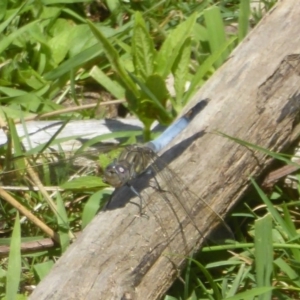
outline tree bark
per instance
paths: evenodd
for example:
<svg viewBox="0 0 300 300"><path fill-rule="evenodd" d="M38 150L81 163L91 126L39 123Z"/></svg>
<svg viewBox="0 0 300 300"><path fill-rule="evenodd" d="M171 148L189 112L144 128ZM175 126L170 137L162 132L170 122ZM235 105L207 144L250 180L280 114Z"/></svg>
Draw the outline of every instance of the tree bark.
<svg viewBox="0 0 300 300"><path fill-rule="evenodd" d="M299 40L300 24L299 20L300 8L298 1L286 0L279 2L241 44L235 50L227 61L194 97L191 106L201 99L210 98L211 100L207 107L173 143L180 144L168 150L168 157L177 157L169 164L193 191L207 202L218 214L225 216L229 209L238 201L250 184L249 176L258 177L272 161L264 153L246 148L216 133L218 131L274 151L280 151L292 143L298 133L295 121L300 109L299 89L300 85L300 45ZM176 277L184 264L184 256L202 245L203 239L190 220L180 211L180 207L172 197L167 201L163 201L159 193L150 187L141 193L143 198L147 199L145 210L148 217L138 217L138 207L129 202L125 207L99 213L75 242L58 261L51 272L37 287L29 299L160 299ZM206 209L198 200L193 202L193 217L201 231L209 234L216 221L212 210ZM116 202L121 201L140 202L124 189L116 194ZM146 174L135 182L134 186L141 186L147 181ZM174 205L176 214L171 210L168 201ZM196 138L198 132L202 132L201 137ZM184 148L184 154L178 154Z"/></svg>

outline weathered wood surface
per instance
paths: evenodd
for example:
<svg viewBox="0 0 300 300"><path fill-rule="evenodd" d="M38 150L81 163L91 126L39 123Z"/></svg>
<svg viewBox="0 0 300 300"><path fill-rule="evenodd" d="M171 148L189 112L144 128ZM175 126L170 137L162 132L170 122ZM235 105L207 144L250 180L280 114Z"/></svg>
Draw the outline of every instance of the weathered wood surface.
<svg viewBox="0 0 300 300"><path fill-rule="evenodd" d="M291 143L295 134L294 122L300 109L299 89L300 85L300 75L299 56L286 57L300 52L299 34L300 30L300 7L298 1L286 0L280 2L262 21L233 53L226 63L194 97L194 102L204 98L211 98L210 102L204 111L174 143L178 143L190 136L192 140L194 135L205 129L205 133L191 143L182 143L186 147L185 152L178 156L178 147L171 148L168 154L178 157L169 165L175 169L194 192L206 199L215 210L223 216L238 200L249 185L249 176L259 176L272 160L257 151L251 151L227 139L213 133L216 130L278 152ZM123 208L99 213L77 240L58 261L51 272L37 287L29 299L159 299L170 285L178 273L175 267L181 268L184 261L182 254L192 251L199 240L199 235L188 219L182 215L178 216L182 223L183 231L179 230L177 220L167 204L148 188L147 213L150 219L137 217L138 208L130 203ZM195 202L194 216L198 226L204 232L209 232L211 212L202 210ZM131 195L127 193L120 193L118 197L119 201L128 201ZM165 234L171 241L168 246ZM143 183L142 177L137 183Z"/></svg>

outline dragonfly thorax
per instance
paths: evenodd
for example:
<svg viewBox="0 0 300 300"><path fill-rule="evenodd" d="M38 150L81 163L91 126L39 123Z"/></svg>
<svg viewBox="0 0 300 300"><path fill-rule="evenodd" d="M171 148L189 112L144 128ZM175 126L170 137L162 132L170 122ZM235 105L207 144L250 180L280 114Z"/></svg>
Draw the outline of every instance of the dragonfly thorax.
<svg viewBox="0 0 300 300"><path fill-rule="evenodd" d="M145 170L149 163L150 158L152 154L152 150L146 147L135 145L130 145L132 146L127 146L124 150L120 155L119 159L115 161L106 167L103 177L103 181L107 183L116 188L120 187L139 175Z"/></svg>

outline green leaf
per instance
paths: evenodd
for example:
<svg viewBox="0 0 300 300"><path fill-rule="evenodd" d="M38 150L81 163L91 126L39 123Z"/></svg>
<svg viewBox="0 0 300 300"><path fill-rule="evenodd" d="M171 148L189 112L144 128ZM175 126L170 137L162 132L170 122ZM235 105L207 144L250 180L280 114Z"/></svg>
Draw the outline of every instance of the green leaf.
<svg viewBox="0 0 300 300"><path fill-rule="evenodd" d="M107 5L109 10L111 11L109 12L114 12L116 10L120 7L120 1L118 0L106 0L106 5Z"/></svg>
<svg viewBox="0 0 300 300"><path fill-rule="evenodd" d="M33 25L34 27L36 23L40 22L40 20L35 20L30 23L25 25L19 29L18 29L7 36L2 36L2 38L0 41L0 54L4 52L14 40L18 38L20 35L24 35Z"/></svg>
<svg viewBox="0 0 300 300"><path fill-rule="evenodd" d="M37 90L42 88L45 86L45 82L39 74L34 70L30 67L28 67L28 68L20 70L18 70L17 75L18 77L18 81L27 85L35 90Z"/></svg>
<svg viewBox="0 0 300 300"><path fill-rule="evenodd" d="M142 92L141 95L141 99L132 106L130 102L129 107L139 116L140 120L144 123L145 127L150 124L156 119L163 123L168 124L172 121L172 116L165 107L167 99L169 98L169 94L166 88L165 83L163 79L160 75L152 75L148 77L145 83L137 78L132 74L130 74L131 77L139 86Z"/></svg>
<svg viewBox="0 0 300 300"><path fill-rule="evenodd" d="M121 79L127 87L135 96L139 96L139 92L136 87L136 86L129 76L121 61L118 53L115 48L114 48L110 42L93 23L87 20L87 23L95 36L100 43L103 48L105 54L109 61L110 61L111 65L117 73Z"/></svg>
<svg viewBox="0 0 300 300"><path fill-rule="evenodd" d="M242 0L244 1L240 1L238 27L238 32L239 42L241 42L247 34L249 30L249 17L251 12L250 11L250 1L248 0Z"/></svg>
<svg viewBox="0 0 300 300"><path fill-rule="evenodd" d="M248 272L247 273L247 269L244 263L242 263L239 268L238 272L234 278L234 279L231 285L229 290L225 292L227 297L232 296L233 296L238 293L238 291L240 287L243 283L245 276L250 270L250 268L248 268Z"/></svg>
<svg viewBox="0 0 300 300"><path fill-rule="evenodd" d="M221 299L220 290L219 292L218 286L216 282L214 282L214 280L211 274L204 265L203 266L200 262L193 259L191 259L193 262L201 272L210 286L212 290L211 293L213 293L214 299ZM198 279L198 283L200 280L201 279Z"/></svg>
<svg viewBox="0 0 300 300"><path fill-rule="evenodd" d="M95 216L97 213L104 205L107 201L110 196L112 191L106 190L102 190L95 193L89 198L84 207L82 215L82 229L84 229L90 222Z"/></svg>
<svg viewBox="0 0 300 300"><path fill-rule="evenodd" d="M291 161L286 157L291 157L291 155L288 155L271 151L260 146L240 139L238 138L233 137L221 132L217 132L219 135L229 139L247 148L253 149L261 152L271 157L280 161L282 161L290 165L298 166L300 165L296 163Z"/></svg>
<svg viewBox="0 0 300 300"><path fill-rule="evenodd" d="M7 87L0 87L0 91L7 96L11 97L15 97L25 95L27 94L27 92L20 89L16 89Z"/></svg>
<svg viewBox="0 0 300 300"><path fill-rule="evenodd" d="M213 65L229 48L236 39L236 37L233 37L220 46L219 49L209 56L207 58L201 65L192 79L191 83L188 90L184 96L182 101L182 105L184 106L192 96L196 93L198 89L204 81L203 81L205 74L206 76L213 66Z"/></svg>
<svg viewBox="0 0 300 300"><path fill-rule="evenodd" d="M250 179L254 187L258 193L260 197L266 205L268 209L268 210L274 219L282 228L289 236L291 239L293 236L293 235L289 228L289 227L285 222L279 213L273 205L272 203L262 190L259 187L252 177Z"/></svg>
<svg viewBox="0 0 300 300"><path fill-rule="evenodd" d="M58 109L60 106L56 104L52 101L45 99L43 99L35 94L36 93L27 93L20 96L14 97L4 97L0 99L0 103L7 102L10 104L11 108L15 107L20 108L18 109L23 108L22 112L21 110L19 115L23 116L27 112L33 112L37 113L53 111L54 109ZM24 114L23 111L24 109L25 110Z"/></svg>
<svg viewBox="0 0 300 300"><path fill-rule="evenodd" d="M115 160L120 156L122 149L123 151L122 147L119 148L113 149L108 153L101 153L100 152L98 162L99 160L99 165L100 165L102 169L104 169Z"/></svg>
<svg viewBox="0 0 300 300"><path fill-rule="evenodd" d="M17 212L11 240L10 249L8 264L7 276L6 291L6 300L15 300L17 296L20 282L21 278L21 233L19 215Z"/></svg>
<svg viewBox="0 0 300 300"><path fill-rule="evenodd" d="M293 285L297 286L298 288L300 287L300 283L299 274L297 268L295 270L286 262L280 257L279 256L274 262L282 272L284 272L288 277L291 282L292 280Z"/></svg>
<svg viewBox="0 0 300 300"><path fill-rule="evenodd" d="M285 223L289 229L290 235L290 239L291 241L296 240L298 241L299 239L299 235L295 226L295 222L291 215L289 210L286 204L284 202L282 206L283 207L284 219ZM295 259L299 261L300 261L300 253L299 249L291 249Z"/></svg>
<svg viewBox="0 0 300 300"><path fill-rule="evenodd" d="M226 43L226 37L225 28L219 7L215 6L210 7L204 11L204 17L208 33L208 38L211 50L211 54L217 51L219 51L220 47ZM218 59L215 64L217 68L218 67L222 65L222 64L228 56L230 52L229 50L223 53L221 58Z"/></svg>
<svg viewBox="0 0 300 300"><path fill-rule="evenodd" d="M11 139L12 145L12 147L14 151L14 155L17 156L22 157L23 153L23 148L19 137L17 132L16 127L13 121L9 118L7 120L9 131L9 137L7 138ZM14 161L15 168L19 170L24 170L26 166L26 164L23 157ZM9 168L11 167L10 165Z"/></svg>
<svg viewBox="0 0 300 300"><path fill-rule="evenodd" d="M239 293L234 296L230 297L222 298L225 300L242 300L240 299L247 300L253 300L255 296L259 296L270 292L276 288L273 287L260 287L256 288L251 288L251 289L244 292Z"/></svg>
<svg viewBox="0 0 300 300"><path fill-rule="evenodd" d="M68 190L76 190L89 189L93 189L103 187L107 187L107 184L103 183L102 179L98 178L100 177L90 176L83 176L70 181L65 183L60 186L62 188Z"/></svg>
<svg viewBox="0 0 300 300"><path fill-rule="evenodd" d="M272 218L270 214L269 214L255 221L255 262L257 283L257 287L272 287L271 282L271 277L273 269L273 263L272 230ZM271 299L271 291L265 293L258 298L261 300L266 300Z"/></svg>
<svg viewBox="0 0 300 300"><path fill-rule="evenodd" d="M179 299L171 296L167 295L162 299L165 300L177 300Z"/></svg>
<svg viewBox="0 0 300 300"><path fill-rule="evenodd" d="M198 15L194 13L185 21L176 27L168 36L157 55L156 62L155 73L158 73L164 80L168 76L181 48L185 42L191 35Z"/></svg>
<svg viewBox="0 0 300 300"><path fill-rule="evenodd" d="M45 80L54 80L59 78L73 69L75 69L83 65L99 56L103 54L103 48L101 47L101 43L96 43L97 41L94 36L91 36L91 32L89 27L84 24L76 26L74 36L69 53L70 59L63 62L56 69L52 70L44 75ZM116 36L121 35L132 27L132 22L130 21L119 29L115 30L111 28L103 26L100 27L102 33L107 39L111 39Z"/></svg>
<svg viewBox="0 0 300 300"><path fill-rule="evenodd" d="M59 234L60 242L62 253L66 250L70 243L70 240L68 232L69 232L69 222L66 210L60 193L58 192L56 193L57 207L57 214L56 212L57 221L59 229Z"/></svg>
<svg viewBox="0 0 300 300"><path fill-rule="evenodd" d="M148 77L153 74L154 64L155 51L153 41L150 36L144 21L140 12L135 12L135 21L132 40L132 53L136 76L144 79L144 80Z"/></svg>
<svg viewBox="0 0 300 300"><path fill-rule="evenodd" d="M0 23L0 33L3 33L4 31L7 27L20 13L23 8L28 4L29 0L25 1L24 2L24 3L20 5L20 7L13 12L4 22ZM7 6L4 4L6 3L1 1L2 7L1 6L1 10L3 8L3 6ZM1 11L2 15L4 12L4 10L2 10ZM1 50L0 52L1 54Z"/></svg>
<svg viewBox="0 0 300 300"><path fill-rule="evenodd" d="M60 78L71 70L80 66L95 58L100 55L103 51L104 50L99 47L99 44L96 44L87 49L84 50L75 56L64 62L55 69L54 69L50 71L44 75L45 80L54 80Z"/></svg>
<svg viewBox="0 0 300 300"><path fill-rule="evenodd" d="M38 282L42 280L42 279L46 277L46 276L51 270L54 265L54 262L50 260L45 262L36 264L33 266L33 270L36 278Z"/></svg>
<svg viewBox="0 0 300 300"><path fill-rule="evenodd" d="M96 66L94 66L89 73L91 76L93 78L100 84L117 99L121 99L125 97L125 91L123 87L117 82L110 79L101 69Z"/></svg>
<svg viewBox="0 0 300 300"><path fill-rule="evenodd" d="M1 22L4 18L5 17L7 8L8 0L2 0L0 3L0 20Z"/></svg>
<svg viewBox="0 0 300 300"><path fill-rule="evenodd" d="M198 23L197 22L194 26L192 34L193 38L193 40L204 42L207 42L208 40L208 35L207 28L204 26Z"/></svg>
<svg viewBox="0 0 300 300"><path fill-rule="evenodd" d="M189 72L189 65L191 60L190 55L191 57L191 38L187 38L182 46L176 59L172 67L172 72L174 76L174 86L176 94L176 103L173 103L173 106L177 113L181 111L183 106L184 106L182 102L183 98L183 94L185 93L185 89L188 78Z"/></svg>
<svg viewBox="0 0 300 300"><path fill-rule="evenodd" d="M58 65L66 56L71 46L71 43L75 36L73 33L74 33L74 26L70 21L70 20L63 19L59 19L55 22L54 26L57 31L55 35L48 41L48 44L51 50L52 54L51 56L55 63L55 65Z"/></svg>
<svg viewBox="0 0 300 300"><path fill-rule="evenodd" d="M22 112L19 108L20 107L12 107L0 106L0 117L4 119L6 115L8 115L13 119L21 119L22 117L31 116L34 114L26 113Z"/></svg>

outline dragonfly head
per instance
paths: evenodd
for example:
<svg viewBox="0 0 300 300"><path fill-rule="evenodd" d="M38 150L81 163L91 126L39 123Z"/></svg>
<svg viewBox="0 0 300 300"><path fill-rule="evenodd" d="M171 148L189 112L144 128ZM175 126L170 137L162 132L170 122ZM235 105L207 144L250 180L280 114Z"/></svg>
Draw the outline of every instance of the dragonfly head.
<svg viewBox="0 0 300 300"><path fill-rule="evenodd" d="M106 168L104 172L103 178L103 182L110 184L112 186L117 188L122 186L126 183L131 179L130 173L130 169L127 165L122 163L122 161L120 162L116 162L109 164Z"/></svg>

